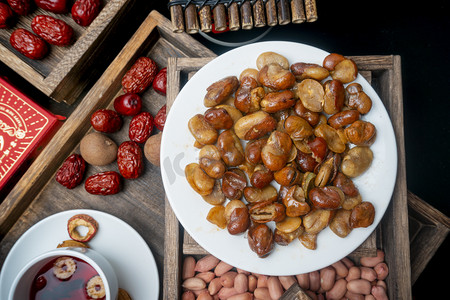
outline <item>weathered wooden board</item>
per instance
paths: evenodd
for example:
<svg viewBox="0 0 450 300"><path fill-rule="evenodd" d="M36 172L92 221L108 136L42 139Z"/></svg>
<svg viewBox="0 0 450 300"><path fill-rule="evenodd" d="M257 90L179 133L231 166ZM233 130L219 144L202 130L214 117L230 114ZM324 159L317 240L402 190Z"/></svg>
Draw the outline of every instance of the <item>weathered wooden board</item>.
<svg viewBox="0 0 450 300"><path fill-rule="evenodd" d="M93 72L92 67L98 59L103 59L100 55L105 48L103 43L106 37L114 31L122 19L133 6L134 0L104 0L101 12L93 22L87 27L80 26L73 20L70 12L63 14L55 14L36 7L29 15L19 17L14 27L0 30L0 60L32 84L46 95L59 102L64 101L68 103L73 103L89 82L93 75L101 75ZM74 29L74 43L66 47L61 47L49 45L50 50L47 56L39 60L29 59L18 52L10 45L9 40L12 31L18 28L24 28L31 31L31 23L34 17L40 14L53 16L64 21Z"/></svg>
<svg viewBox="0 0 450 300"><path fill-rule="evenodd" d="M0 265L4 262L6 256L17 239L34 224L48 216L61 211L78 208L91 208L107 212L120 218L132 226L146 240L154 255L161 275L163 271L164 249L164 193L159 168L145 161L145 171L140 178L124 182L123 189L119 194L107 196L88 195L83 184L69 191L54 180L54 175L61 164L71 153L79 153L78 145L82 137L92 129L89 122L91 114L97 109L111 107L115 97L123 93L121 89L121 78L139 56L148 56L155 60L160 68L167 66L167 57L178 57L213 56L213 53L186 34L178 34L174 38L170 26L170 21L154 10L148 16L134 35L77 107L65 123L0 206ZM151 88L142 95L144 104L143 109L155 115L166 102L166 97L158 94ZM118 144L128 139L128 127L131 117L125 117L122 129L118 132L109 136ZM116 162L102 167L88 166L86 176L103 171L111 170L118 171Z"/></svg>
<svg viewBox="0 0 450 300"><path fill-rule="evenodd" d="M387 261L390 267L390 275L387 279L390 299L411 299L411 284L408 221L406 180L405 173L403 123L403 109L400 67L400 56L352 56L351 58L356 62L361 73L372 85L379 94L390 115L396 136L399 160L396 187L388 211L375 232L350 257L355 259L359 257L373 255L377 247L385 251ZM171 257L184 254L195 255L203 255L208 253L194 241L181 227L166 201L166 239L175 237L175 241L166 244L166 253ZM210 59L170 58L168 66L168 85L172 88L167 96L168 108L173 103L177 94L189 76L188 74L194 71L210 61ZM171 299L180 293L179 282L179 271L171 269L169 274L175 274L164 288L166 299ZM179 268L180 258L177 264L173 264L171 268ZM173 284L178 281L178 285Z"/></svg>

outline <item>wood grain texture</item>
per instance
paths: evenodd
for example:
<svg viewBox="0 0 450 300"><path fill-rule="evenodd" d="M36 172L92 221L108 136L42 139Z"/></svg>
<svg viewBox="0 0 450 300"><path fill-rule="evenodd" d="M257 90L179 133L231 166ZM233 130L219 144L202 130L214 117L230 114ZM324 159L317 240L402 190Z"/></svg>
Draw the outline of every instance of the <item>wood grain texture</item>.
<svg viewBox="0 0 450 300"><path fill-rule="evenodd" d="M91 76L96 74L89 69L95 62L95 58L101 58L100 54L103 49L102 45L104 40L116 27L121 22L122 18L132 7L134 0L105 0L101 12L88 27L83 27L75 23L70 13L56 15L56 17L63 20L71 26L74 30L75 41L72 45L65 47L50 46L50 52L46 57L40 60L28 59L13 49L9 43L9 37L12 31L17 28L25 28L31 31L31 21L38 14L50 14L41 8L37 8L27 16L20 16L16 25L10 29L1 29L0 34L0 59L7 65L46 95L59 102L64 101L70 104L74 102L88 83Z"/></svg>

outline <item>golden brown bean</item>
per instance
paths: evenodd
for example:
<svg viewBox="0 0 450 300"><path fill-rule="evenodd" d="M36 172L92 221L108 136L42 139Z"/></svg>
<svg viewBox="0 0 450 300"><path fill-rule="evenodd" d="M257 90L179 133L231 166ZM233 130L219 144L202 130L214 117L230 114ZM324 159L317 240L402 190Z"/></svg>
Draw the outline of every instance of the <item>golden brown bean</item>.
<svg viewBox="0 0 450 300"><path fill-rule="evenodd" d="M351 211L341 208L337 210L336 210L335 214L329 225L330 229L338 236L342 238L346 237L352 230L352 228L350 225L350 219ZM341 277L344 277L348 275L345 275ZM346 270L345 266L344 267Z"/></svg>
<svg viewBox="0 0 450 300"><path fill-rule="evenodd" d="M370 166L373 160L373 153L369 147L365 146L356 146L348 151L342 160L341 167L341 171L347 176L353 178L358 176L365 172Z"/></svg>
<svg viewBox="0 0 450 300"><path fill-rule="evenodd" d="M274 171L279 170L285 166L288 161L291 152L292 146L292 141L288 134L276 130L271 133L268 139L266 145L262 148L261 157L264 164L269 170Z"/></svg>
<svg viewBox="0 0 450 300"><path fill-rule="evenodd" d="M239 169L232 169L226 172L225 173L222 179L222 190L225 196L229 199L234 200L241 199L242 195L243 195L243 191L247 184L246 177L243 171Z"/></svg>
<svg viewBox="0 0 450 300"><path fill-rule="evenodd" d="M230 234L234 235L242 233L246 231L250 225L250 217L249 212L247 207L239 207L241 208L236 208L231 212L230 219L227 225L227 229Z"/></svg>
<svg viewBox="0 0 450 300"><path fill-rule="evenodd" d="M261 69L265 66L272 63L276 63L280 65L283 68L287 70L289 69L289 63L287 59L283 56L277 53L268 51L270 52L264 52L259 55L256 60L256 64L259 71Z"/></svg>
<svg viewBox="0 0 450 300"><path fill-rule="evenodd" d="M334 70L330 72L331 77L336 80L338 80L343 83L345 84L355 80L358 74L358 70L357 66L353 60L349 59L345 59L335 65Z"/></svg>
<svg viewBox="0 0 450 300"><path fill-rule="evenodd" d="M351 124L356 121L360 119L360 113L356 110L345 110L336 113L331 116L328 120L328 124L332 127L336 129L338 129L346 126Z"/></svg>
<svg viewBox="0 0 450 300"><path fill-rule="evenodd" d="M250 178L250 182L252 186L259 189L263 189L269 185L272 181L274 179L273 172L268 169L267 167L262 164L259 164L254 168L254 172Z"/></svg>
<svg viewBox="0 0 450 300"><path fill-rule="evenodd" d="M307 138L313 135L313 129L309 123L304 119L300 117L295 115L290 115L286 120L284 124L285 129L286 133L290 135L293 140L302 140Z"/></svg>
<svg viewBox="0 0 450 300"><path fill-rule="evenodd" d="M349 107L357 110L358 112L362 114L366 114L371 110L372 106L372 101L370 97L364 92L361 85L357 83L352 83L347 86L346 89L349 95L348 98L348 105Z"/></svg>
<svg viewBox="0 0 450 300"><path fill-rule="evenodd" d="M263 66L259 71L257 79L259 83L260 83L264 86L277 91L290 89L294 85L296 80L294 75L288 70L284 69L278 64L274 63Z"/></svg>
<svg viewBox="0 0 450 300"><path fill-rule="evenodd" d="M200 114L197 114L191 118L188 123L189 130L196 140L196 141L202 145L206 145L213 144L217 141L218 134L214 127L209 124L206 120L204 116Z"/></svg>
<svg viewBox="0 0 450 300"><path fill-rule="evenodd" d="M202 197L206 202L212 205L220 205L224 203L225 201L225 195L223 194L222 187L220 181L221 180L216 180L214 185L213 190L209 195L203 196Z"/></svg>
<svg viewBox="0 0 450 300"><path fill-rule="evenodd" d="M353 228L367 227L371 225L373 223L375 215L375 209L373 205L369 202L365 201L363 201L352 209L350 217L350 226Z"/></svg>
<svg viewBox="0 0 450 300"><path fill-rule="evenodd" d="M276 188L270 185L269 185L265 187L261 189L260 189L253 187L246 187L244 190L244 196L247 202L252 203L267 201L273 202L277 200L278 194Z"/></svg>
<svg viewBox="0 0 450 300"><path fill-rule="evenodd" d="M207 107L213 107L225 101L229 96L235 92L239 85L239 82L236 76L229 76L217 81L212 84L207 88L207 92L204 99L204 105Z"/></svg>
<svg viewBox="0 0 450 300"><path fill-rule="evenodd" d="M331 53L325 57L323 63L323 67L330 71L334 70L336 65L340 62L344 60L345 58L343 55L335 53Z"/></svg>
<svg viewBox="0 0 450 300"><path fill-rule="evenodd" d="M226 165L233 167L238 166L245 161L244 152L241 142L232 129L223 131L218 137L217 142L217 147L222 158Z"/></svg>
<svg viewBox="0 0 450 300"><path fill-rule="evenodd" d="M323 112L324 93L325 95L324 90L322 86L318 81L311 79L306 79L294 85L293 90L294 93L301 101L304 107L309 110L313 112Z"/></svg>
<svg viewBox="0 0 450 300"><path fill-rule="evenodd" d="M257 254L261 258L265 257L270 254L274 247L274 238L272 230L265 224L255 224L249 228L248 233L248 242L251 250Z"/></svg>
<svg viewBox="0 0 450 300"><path fill-rule="evenodd" d="M347 139L350 143L361 146L366 146L370 145L374 142L376 134L376 130L375 126L371 123L366 121L357 120L344 130Z"/></svg>
<svg viewBox="0 0 450 300"><path fill-rule="evenodd" d="M218 206L213 206L209 211L206 218L208 221L222 229L225 229L227 226L227 221L225 217L225 209L226 208L221 205L216 205Z"/></svg>
<svg viewBox="0 0 450 300"><path fill-rule="evenodd" d="M314 79L320 81L324 80L325 78L329 76L329 71L323 67L317 64L300 62L292 64L290 68L292 73L295 75L296 79L300 81L307 78Z"/></svg>
<svg viewBox="0 0 450 300"><path fill-rule="evenodd" d="M240 139L247 140L254 140L259 138L274 130L276 126L276 120L271 116L267 113L263 111L259 111L254 113L247 115L241 118L236 122L234 126L234 130L236 134Z"/></svg>
<svg viewBox="0 0 450 300"><path fill-rule="evenodd" d="M207 175L200 167L197 163L190 163L185 168L185 175L188 182L193 189L198 193L203 196L211 194L214 188L215 180Z"/></svg>
<svg viewBox="0 0 450 300"><path fill-rule="evenodd" d="M342 141L337 132L334 128L326 124L320 124L314 129L314 133L316 137L320 137L324 139L329 149L336 153L341 153L345 151L346 150L346 146L345 145Z"/></svg>
<svg viewBox="0 0 450 300"><path fill-rule="evenodd" d="M338 80L330 80L324 83L324 101L323 108L324 112L330 115L334 114L342 110L344 105L345 97L345 90L343 84Z"/></svg>
<svg viewBox="0 0 450 300"><path fill-rule="evenodd" d="M213 127L217 130L226 129L228 129L232 127L234 123L232 118L229 114L227 110L223 108L209 108L204 114L205 120Z"/></svg>
<svg viewBox="0 0 450 300"><path fill-rule="evenodd" d="M288 109L295 105L294 93L289 90L282 90L284 91L271 92L267 93L261 101L260 104L262 111L269 113L275 113L284 110Z"/></svg>

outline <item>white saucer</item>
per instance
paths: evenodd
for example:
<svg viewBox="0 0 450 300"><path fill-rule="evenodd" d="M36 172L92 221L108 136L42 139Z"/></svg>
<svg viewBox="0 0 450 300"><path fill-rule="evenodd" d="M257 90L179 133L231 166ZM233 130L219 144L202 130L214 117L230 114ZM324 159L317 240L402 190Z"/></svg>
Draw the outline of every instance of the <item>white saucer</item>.
<svg viewBox="0 0 450 300"><path fill-rule="evenodd" d="M134 300L147 300L158 299L159 293L159 277L156 263L152 253L147 244L139 234L128 224L116 217L100 211L83 209L79 210L70 210L55 214L44 219L34 225L20 237L10 251L3 265L0 275L0 299L7 299L10 287L16 275L29 260L42 253L56 248L59 243L70 238L67 232L67 220L74 215L82 213L88 214L98 221L99 228L95 237L89 242L89 246L99 252L108 260L115 270L119 281L119 287L125 289Z"/></svg>

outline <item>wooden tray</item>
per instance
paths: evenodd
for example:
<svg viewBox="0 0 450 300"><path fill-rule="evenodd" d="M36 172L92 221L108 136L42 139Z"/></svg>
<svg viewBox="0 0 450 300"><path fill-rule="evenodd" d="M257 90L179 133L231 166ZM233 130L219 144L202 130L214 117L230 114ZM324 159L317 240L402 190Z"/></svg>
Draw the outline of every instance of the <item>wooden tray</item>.
<svg viewBox="0 0 450 300"><path fill-rule="evenodd" d="M28 15L19 17L17 22L13 28L0 30L0 60L45 94L58 102L64 101L68 103L74 102L94 75L99 75L92 66L102 53L105 38L112 33L122 19L132 7L132 0L104 0L102 10L95 20L87 27L81 26L74 22L70 13L62 14L55 14L38 8ZM74 28L75 41L72 45L65 47L49 46L49 54L41 60L32 60L17 52L9 43L11 32L17 28L24 28L31 31L31 22L34 17L40 14L50 15L63 20Z"/></svg>
<svg viewBox="0 0 450 300"><path fill-rule="evenodd" d="M159 169L146 161L144 174L138 179L125 181L123 189L119 194L108 196L97 196L88 194L82 185L69 191L54 180L54 175L61 164L71 153L79 153L78 145L82 137L91 130L90 117L95 110L112 106L112 101L121 93L121 78L138 57L145 56L153 58L161 68L167 65L167 57L184 57L213 56L212 52L185 33L173 35L170 21L156 11L152 11L116 58L84 98L54 137L0 206L0 265L3 263L9 251L18 238L28 229L43 218L61 211L79 208L91 208L107 212L125 221L138 231L150 247L155 257L161 275L162 273L164 250L164 193ZM150 89L143 94L145 110L155 115L162 105L166 104L166 98ZM128 140L128 125L130 118L124 118L124 125L121 131L109 136L118 143ZM117 163L102 167L87 166L87 176L101 171L112 170L117 171Z"/></svg>
<svg viewBox="0 0 450 300"><path fill-rule="evenodd" d="M398 155L398 166L397 181L392 200L382 220L375 233L371 235L368 239L352 256L372 255L377 247L385 250L386 260L390 268L390 275L386 280L390 299L411 299L411 285L407 198L403 125L403 110L400 65L400 56L390 56L352 56L351 58L356 62L361 73L372 85L378 93L390 115L396 136ZM182 255L204 255L208 253L203 249L183 230L166 199L166 229L164 275L164 299L176 299L180 293L180 271L179 267L182 259ZM170 58L168 65L168 83L167 106L169 110L181 88L189 77L189 73L197 70L213 58Z"/></svg>

